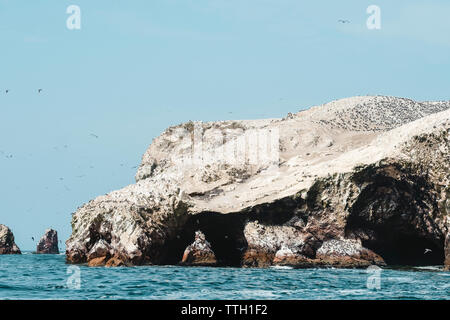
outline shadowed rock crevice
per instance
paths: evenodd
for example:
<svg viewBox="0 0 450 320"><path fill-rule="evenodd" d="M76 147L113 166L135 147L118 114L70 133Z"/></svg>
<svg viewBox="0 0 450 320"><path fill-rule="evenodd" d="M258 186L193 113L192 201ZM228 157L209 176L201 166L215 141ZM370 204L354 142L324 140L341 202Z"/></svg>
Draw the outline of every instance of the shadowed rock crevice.
<svg viewBox="0 0 450 320"><path fill-rule="evenodd" d="M362 242L364 246L372 250L381 256L388 265L399 266L420 266L443 265L445 260L444 253L444 243L437 243L424 238L415 237L410 235L398 234L391 230L385 230L387 231L377 233L377 238L382 239L376 241L370 240Z"/></svg>
<svg viewBox="0 0 450 320"><path fill-rule="evenodd" d="M435 191L435 186L426 179L426 174L420 175L407 164L397 164L378 167L369 167L355 174L353 180L363 189L350 209L350 214L346 227L346 234L355 236L361 239L363 245L378 254L390 265L410 265L414 266L427 265L442 265L444 261L444 235L435 222L439 215Z"/></svg>
<svg viewBox="0 0 450 320"><path fill-rule="evenodd" d="M225 266L239 266L243 250L247 247L243 232L245 221L249 218L244 214L239 214L225 215L218 213L203 213L191 218L189 222L190 228L198 228L203 231L206 237L210 243L218 261L218 265Z"/></svg>

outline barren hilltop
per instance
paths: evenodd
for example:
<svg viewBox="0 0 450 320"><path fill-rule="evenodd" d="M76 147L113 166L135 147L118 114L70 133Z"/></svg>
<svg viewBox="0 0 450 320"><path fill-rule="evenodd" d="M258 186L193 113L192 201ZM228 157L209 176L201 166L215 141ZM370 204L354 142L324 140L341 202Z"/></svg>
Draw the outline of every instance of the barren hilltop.
<svg viewBox="0 0 450 320"><path fill-rule="evenodd" d="M278 119L207 122L189 122L169 128L154 140L144 155L136 175L136 183L90 201L75 212L72 219L72 234L67 243L67 262L84 263L107 266L153 264L215 265L261 267L273 265L359 267L373 265L450 265L450 102L416 102L408 99L380 96L365 96L338 100Z"/></svg>

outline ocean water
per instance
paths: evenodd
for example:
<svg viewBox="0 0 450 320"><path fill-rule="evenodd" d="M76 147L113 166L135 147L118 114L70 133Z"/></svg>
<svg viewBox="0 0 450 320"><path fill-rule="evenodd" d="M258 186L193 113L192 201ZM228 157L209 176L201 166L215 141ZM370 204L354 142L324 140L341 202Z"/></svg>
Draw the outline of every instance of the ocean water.
<svg viewBox="0 0 450 320"><path fill-rule="evenodd" d="M65 255L37 255L28 253L21 255L0 255L0 299L235 299L450 299L450 272L444 272L435 267L412 268L402 270L382 269L384 270L304 269L275 268L259 269L192 267L164 266L151 266L108 268L102 267L73 266L65 264Z"/></svg>

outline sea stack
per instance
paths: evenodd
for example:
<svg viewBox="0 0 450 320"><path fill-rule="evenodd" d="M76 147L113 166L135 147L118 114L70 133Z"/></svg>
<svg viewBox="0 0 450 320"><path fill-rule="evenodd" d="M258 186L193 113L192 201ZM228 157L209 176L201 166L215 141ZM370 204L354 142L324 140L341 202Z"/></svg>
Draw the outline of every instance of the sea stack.
<svg viewBox="0 0 450 320"><path fill-rule="evenodd" d="M69 263L102 263L114 256L116 262L128 265L163 264L178 264L186 248L185 263L193 256L196 246L190 247L197 231L201 230L214 252L218 266L263 267L279 265L355 268L365 268L369 265L450 265L450 101L419 102L403 98L383 96L361 96L338 100L275 119L204 122L189 122L168 128L153 141L143 156L135 177L136 183L98 197L81 206L72 216L72 233L67 243L66 257Z"/></svg>
<svg viewBox="0 0 450 320"><path fill-rule="evenodd" d="M182 265L197 266L213 266L217 264L217 260L209 242L206 239L205 235L200 231L196 231L195 236L194 242L185 249L181 263Z"/></svg>
<svg viewBox="0 0 450 320"><path fill-rule="evenodd" d="M0 254L21 254L21 252L17 245L15 244L14 240L14 236L12 232L7 226L0 224Z"/></svg>
<svg viewBox="0 0 450 320"><path fill-rule="evenodd" d="M39 254L59 254L58 241L57 231L56 231L52 229L47 229L37 245L36 253Z"/></svg>

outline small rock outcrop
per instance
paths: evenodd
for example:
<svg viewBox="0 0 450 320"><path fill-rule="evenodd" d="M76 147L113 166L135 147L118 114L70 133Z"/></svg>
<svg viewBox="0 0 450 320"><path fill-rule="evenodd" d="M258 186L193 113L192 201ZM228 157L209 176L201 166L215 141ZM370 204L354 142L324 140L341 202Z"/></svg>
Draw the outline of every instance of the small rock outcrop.
<svg viewBox="0 0 450 320"><path fill-rule="evenodd" d="M420 102L402 98L381 96L366 96L342 99L291 114L281 119L272 119L184 123L167 129L149 145L135 176L136 183L98 197L81 206L72 216L72 233L66 244L66 262L113 266L120 265L177 264L186 248L183 264L215 264L223 266L266 267L271 265L357 267L371 265L450 265L450 101ZM196 230L204 232L191 246Z"/></svg>
<svg viewBox="0 0 450 320"><path fill-rule="evenodd" d="M298 226L299 221L291 221L291 225L266 225L262 224L258 221L253 221L246 224L244 228L244 234L247 244L247 249L243 256L242 262L242 266L247 267L267 267L274 264L281 265L290 265L298 267L306 265L311 261L308 258L314 257L315 248L318 244L314 239L313 235L303 232Z"/></svg>
<svg viewBox="0 0 450 320"><path fill-rule="evenodd" d="M317 250L316 254L317 264L320 265L338 267L356 267L365 268L374 265L379 265L383 266L386 265L385 260L371 250L363 247L359 241L346 239L340 240L334 239L323 242L322 246Z"/></svg>
<svg viewBox="0 0 450 320"><path fill-rule="evenodd" d="M57 231L56 231L52 229L47 229L44 234L41 238L37 246L36 251L37 254L59 254L58 240Z"/></svg>
<svg viewBox="0 0 450 320"><path fill-rule="evenodd" d="M195 235L195 239L193 243L186 248L183 255L181 263L182 265L197 266L215 266L217 263L216 257L212 249L210 243L206 239L205 235L200 231L196 231Z"/></svg>
<svg viewBox="0 0 450 320"><path fill-rule="evenodd" d="M313 259L309 258L302 254L298 250L284 246L279 250L277 251L273 260L273 265L284 266L288 266L296 268L304 268L313 267L319 264Z"/></svg>
<svg viewBox="0 0 450 320"><path fill-rule="evenodd" d="M0 224L0 254L21 254L21 252L17 245L15 244L14 240L14 236L12 232L7 226Z"/></svg>

